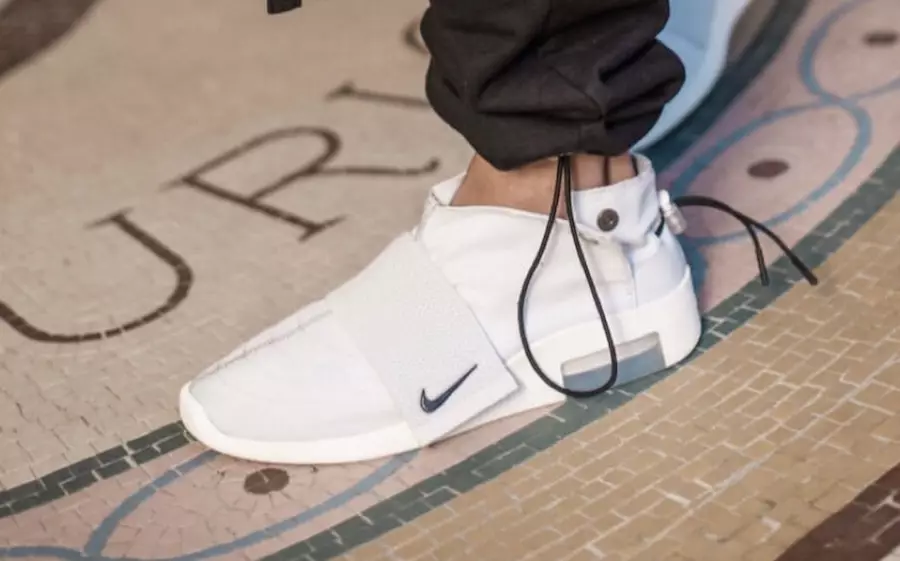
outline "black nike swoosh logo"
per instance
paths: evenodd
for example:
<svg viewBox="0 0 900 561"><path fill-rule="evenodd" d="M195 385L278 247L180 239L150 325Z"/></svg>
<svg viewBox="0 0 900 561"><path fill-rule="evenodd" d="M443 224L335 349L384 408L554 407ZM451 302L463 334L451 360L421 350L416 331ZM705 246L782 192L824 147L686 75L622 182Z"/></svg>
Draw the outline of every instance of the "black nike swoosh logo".
<svg viewBox="0 0 900 561"><path fill-rule="evenodd" d="M463 375L452 385L446 390L434 399L429 399L424 388L421 392L420 399L420 406L423 411L428 414L432 414L442 407L446 402L459 388L476 369L479 366L476 364Z"/></svg>

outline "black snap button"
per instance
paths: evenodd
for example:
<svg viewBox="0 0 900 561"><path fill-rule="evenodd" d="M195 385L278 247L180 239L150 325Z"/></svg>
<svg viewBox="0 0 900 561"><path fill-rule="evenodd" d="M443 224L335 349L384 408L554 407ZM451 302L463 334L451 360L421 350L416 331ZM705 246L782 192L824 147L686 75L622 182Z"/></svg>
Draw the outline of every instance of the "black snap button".
<svg viewBox="0 0 900 561"><path fill-rule="evenodd" d="M598 215L597 224L600 229L605 232L609 232L616 228L619 222L619 215L614 209L605 209Z"/></svg>

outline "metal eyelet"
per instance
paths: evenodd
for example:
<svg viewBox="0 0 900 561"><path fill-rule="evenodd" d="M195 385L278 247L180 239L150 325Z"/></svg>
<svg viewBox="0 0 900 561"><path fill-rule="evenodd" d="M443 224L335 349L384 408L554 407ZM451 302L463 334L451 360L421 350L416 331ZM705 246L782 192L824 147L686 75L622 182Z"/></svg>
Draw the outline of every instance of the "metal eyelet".
<svg viewBox="0 0 900 561"><path fill-rule="evenodd" d="M604 209L598 216L597 221L597 225L600 230L606 232L610 232L616 228L619 223L619 215L614 209Z"/></svg>

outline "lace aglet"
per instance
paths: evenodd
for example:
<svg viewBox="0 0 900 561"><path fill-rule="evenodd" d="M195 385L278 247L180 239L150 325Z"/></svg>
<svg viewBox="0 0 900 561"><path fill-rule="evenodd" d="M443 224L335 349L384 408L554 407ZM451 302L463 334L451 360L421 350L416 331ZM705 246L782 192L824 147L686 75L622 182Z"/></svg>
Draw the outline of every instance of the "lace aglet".
<svg viewBox="0 0 900 561"><path fill-rule="evenodd" d="M658 195L663 218L670 230L673 234L678 235L684 233L687 228L687 222L684 215L676 204L672 202L669 191L661 190Z"/></svg>
<svg viewBox="0 0 900 561"><path fill-rule="evenodd" d="M819 280L815 274L798 258L795 255L789 254L789 258L794 266L807 281L810 285L815 286L819 285Z"/></svg>
<svg viewBox="0 0 900 561"><path fill-rule="evenodd" d="M799 259L783 241L766 226L737 211L726 204L708 197L695 195L684 195L672 201L678 206L705 206L726 212L741 222L745 227L753 242L760 273L759 276L762 286L768 286L770 281L760 242L753 228L761 231L776 243L789 258L792 263L812 286L818 285L819 281L815 274ZM665 215L665 207L671 204L667 192L661 191L660 196Z"/></svg>
<svg viewBox="0 0 900 561"><path fill-rule="evenodd" d="M819 280L814 273L807 269L805 270L801 269L800 271L810 285L815 286L819 285Z"/></svg>

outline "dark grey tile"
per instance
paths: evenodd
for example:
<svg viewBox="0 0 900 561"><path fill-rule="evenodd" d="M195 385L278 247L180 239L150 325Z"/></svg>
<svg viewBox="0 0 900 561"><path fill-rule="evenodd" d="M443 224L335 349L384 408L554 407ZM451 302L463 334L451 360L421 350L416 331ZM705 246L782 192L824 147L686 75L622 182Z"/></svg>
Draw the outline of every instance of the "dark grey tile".
<svg viewBox="0 0 900 561"><path fill-rule="evenodd" d="M261 561L285 561L301 559L309 559L308 555L313 551L307 540L288 547L276 553L263 558Z"/></svg>
<svg viewBox="0 0 900 561"><path fill-rule="evenodd" d="M384 533L400 526L401 522L394 517L384 518L379 520L379 524L374 524L364 518L357 516L339 525L333 530L340 538L340 543L347 547L352 547L366 542Z"/></svg>
<svg viewBox="0 0 900 561"><path fill-rule="evenodd" d="M302 542L295 546L291 546L273 554L263 558L261 561L314 561L307 551L303 551L296 546L304 545L306 543Z"/></svg>
<svg viewBox="0 0 900 561"><path fill-rule="evenodd" d="M29 496L15 501L9 504L10 509L12 510L13 514L17 513L46 504L65 495L61 488L50 488L38 494Z"/></svg>
<svg viewBox="0 0 900 561"><path fill-rule="evenodd" d="M423 499L423 502L431 509L435 508L459 496L459 494L448 488L444 487L429 495Z"/></svg>
<svg viewBox="0 0 900 561"><path fill-rule="evenodd" d="M184 433L179 433L158 443L155 447L160 453L164 454L182 447L190 443Z"/></svg>
<svg viewBox="0 0 900 561"><path fill-rule="evenodd" d="M179 433L183 433L184 429L182 423L170 423L145 435L130 441L126 444L127 448L133 451L141 451L153 445Z"/></svg>
<svg viewBox="0 0 900 561"><path fill-rule="evenodd" d="M139 465L145 463L154 459L162 455L161 452L154 448L147 448L135 453L132 457L135 463Z"/></svg>
<svg viewBox="0 0 900 561"><path fill-rule="evenodd" d="M97 460L102 464L108 464L126 456L128 453L126 449L122 446L117 446L117 447L109 449L97 455Z"/></svg>
<svg viewBox="0 0 900 561"><path fill-rule="evenodd" d="M344 546L338 535L331 531L327 531L312 537L309 541L312 551L306 555L316 561L320 561L328 559L345 551L350 548ZM352 547L359 544L353 544Z"/></svg>
<svg viewBox="0 0 900 561"><path fill-rule="evenodd" d="M409 492L416 489L410 488L403 492L381 501L365 510L360 514L368 520L389 520L395 518L395 514L403 507L422 499L423 494L419 492ZM334 528L339 529L343 524L348 523L352 519L348 519Z"/></svg>
<svg viewBox="0 0 900 561"><path fill-rule="evenodd" d="M396 517L404 522L410 522L432 510L432 507L423 499L421 500L407 505L396 513Z"/></svg>
<svg viewBox="0 0 900 561"><path fill-rule="evenodd" d="M33 495L35 495L45 490L45 486L39 479L13 488L2 492L0 492L0 504L6 504Z"/></svg>
<svg viewBox="0 0 900 561"><path fill-rule="evenodd" d="M41 480L45 486L52 487L60 486L59 484L75 477L75 476L69 467L66 467L53 472L41 478Z"/></svg>
<svg viewBox="0 0 900 561"><path fill-rule="evenodd" d="M99 468L95 471L101 478L108 479L114 476L129 470L132 467L124 458L105 465Z"/></svg>
<svg viewBox="0 0 900 561"><path fill-rule="evenodd" d="M483 479L492 479L500 474L534 456L535 450L522 445L516 448L492 459L488 462L476 468L475 472Z"/></svg>
<svg viewBox="0 0 900 561"><path fill-rule="evenodd" d="M544 416L530 424L517 433L520 437L520 441L536 451L543 450L551 446L560 439L559 435L565 428L564 423L555 417L551 416Z"/></svg>
<svg viewBox="0 0 900 561"><path fill-rule="evenodd" d="M96 456L74 463L68 466L70 471L77 476L85 473L89 473L95 469L100 467L101 463Z"/></svg>
<svg viewBox="0 0 900 561"><path fill-rule="evenodd" d="M61 486L67 494L73 494L78 491L87 487L97 481L97 478L93 472L86 472L78 475L74 478L63 483Z"/></svg>

